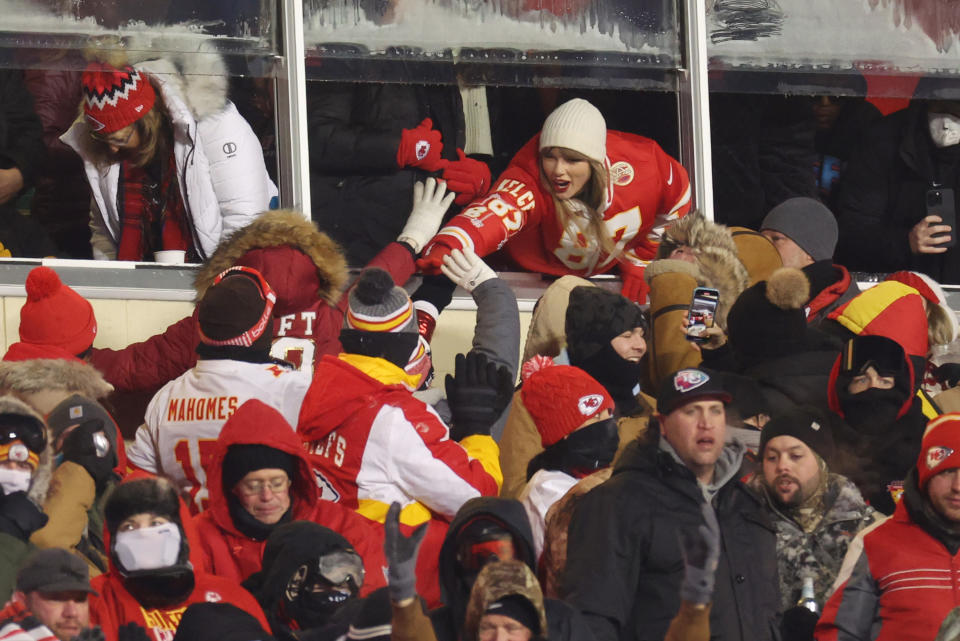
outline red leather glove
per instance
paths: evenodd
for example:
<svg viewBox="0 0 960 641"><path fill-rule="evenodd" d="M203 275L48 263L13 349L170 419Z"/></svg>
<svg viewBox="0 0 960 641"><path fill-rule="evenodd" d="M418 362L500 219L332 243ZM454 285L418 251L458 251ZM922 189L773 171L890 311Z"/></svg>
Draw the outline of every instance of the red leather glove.
<svg viewBox="0 0 960 641"><path fill-rule="evenodd" d="M431 118L426 118L415 128L402 130L400 143L397 154L397 163L399 167L414 166L431 172L442 169L450 161L446 161L441 158L443 146L441 132L433 129L433 124Z"/></svg>
<svg viewBox="0 0 960 641"><path fill-rule="evenodd" d="M434 242L429 245L424 251L420 259L416 261L417 268L424 274L440 274L444 257L450 254L452 248L444 243Z"/></svg>
<svg viewBox="0 0 960 641"><path fill-rule="evenodd" d="M458 148L457 151L459 160L449 162L443 170L442 178L447 182L448 188L458 194L454 201L457 205L465 205L477 197L485 195L491 184L491 173L488 166L483 162L467 157L463 150Z"/></svg>
<svg viewBox="0 0 960 641"><path fill-rule="evenodd" d="M622 269L621 272L622 283L621 294L630 300L642 305L647 302L649 287L644 277L644 270L635 268L628 270Z"/></svg>

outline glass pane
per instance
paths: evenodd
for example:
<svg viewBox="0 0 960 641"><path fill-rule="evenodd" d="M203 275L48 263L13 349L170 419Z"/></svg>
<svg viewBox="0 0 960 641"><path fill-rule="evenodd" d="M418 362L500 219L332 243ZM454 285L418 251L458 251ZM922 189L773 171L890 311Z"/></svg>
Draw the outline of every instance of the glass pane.
<svg viewBox="0 0 960 641"><path fill-rule="evenodd" d="M711 87L719 90L776 93L863 95L867 92L862 77L887 77L880 89L869 88L872 95L881 91L888 96L910 97L915 84L909 77L926 76L958 77L960 57L960 22L955 2L951 0L870 0L866 2L839 2L828 0L711 0L708 5L708 44L712 70L720 72L711 77ZM773 74L766 78L755 77L758 71Z"/></svg>
<svg viewBox="0 0 960 641"><path fill-rule="evenodd" d="M539 132L547 115L556 107L575 97L586 98L602 112L608 131L623 131L652 138L675 159L679 154L676 94L671 92L519 87L507 85L469 85L309 81L307 110L313 219L342 245L352 266L364 266L378 251L398 237L409 215L415 182L431 176L442 177L442 171L431 172L421 167L398 164L402 129L413 129L428 117L441 138L443 161L457 161L459 149L489 167L492 183L487 181L482 197L523 146ZM495 254L488 259L498 270L517 270L519 265ZM448 217L468 207L469 197L450 208Z"/></svg>
<svg viewBox="0 0 960 641"><path fill-rule="evenodd" d="M86 36L116 34L132 37L147 38L147 44L161 36L178 36L158 46L151 45L154 50L179 51L194 51L203 40L217 35L222 41L219 49L235 51L275 51L276 3L268 0L131 0L0 0L0 5L4 18L0 27L0 45L46 47L87 47Z"/></svg>
<svg viewBox="0 0 960 641"><path fill-rule="evenodd" d="M400 65L407 79L440 80L443 74L431 69L431 62L511 66L514 84L533 84L540 76L521 69L526 66L551 65L554 77L577 76L569 69L581 67L580 76L604 76L603 68L633 67L674 68L680 65L678 26L675 3L667 0L304 0L305 36L308 58L370 58L382 61L401 60L418 62L421 66ZM314 65L314 77L333 78L332 72Z"/></svg>

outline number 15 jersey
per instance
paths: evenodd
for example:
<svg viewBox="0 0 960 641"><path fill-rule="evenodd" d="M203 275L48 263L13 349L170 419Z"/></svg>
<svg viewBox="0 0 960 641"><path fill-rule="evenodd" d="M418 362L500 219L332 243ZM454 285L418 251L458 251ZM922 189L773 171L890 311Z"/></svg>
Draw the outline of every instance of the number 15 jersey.
<svg viewBox="0 0 960 641"><path fill-rule="evenodd" d="M161 388L147 406L143 425L136 432L134 443L127 450L127 459L134 467L170 478L182 491L193 514L200 512L207 508L207 473L215 443L226 420L247 400L255 398L277 409L293 427L297 424L300 407L312 377L310 373L296 371L274 363L252 363L222 359L198 361L197 365Z"/></svg>

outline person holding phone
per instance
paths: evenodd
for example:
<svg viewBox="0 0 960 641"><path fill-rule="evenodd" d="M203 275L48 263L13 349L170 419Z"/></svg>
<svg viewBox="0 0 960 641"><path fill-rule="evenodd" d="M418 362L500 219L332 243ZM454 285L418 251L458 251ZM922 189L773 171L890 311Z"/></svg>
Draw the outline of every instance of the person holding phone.
<svg viewBox="0 0 960 641"><path fill-rule="evenodd" d="M922 271L941 283L960 283L960 254L951 248L955 242L956 190L960 185L960 89L953 83L934 78L923 78L918 84L909 108L886 116L864 140L862 147L851 160L838 197L837 213L840 230L839 261L854 270L889 272L905 269Z"/></svg>

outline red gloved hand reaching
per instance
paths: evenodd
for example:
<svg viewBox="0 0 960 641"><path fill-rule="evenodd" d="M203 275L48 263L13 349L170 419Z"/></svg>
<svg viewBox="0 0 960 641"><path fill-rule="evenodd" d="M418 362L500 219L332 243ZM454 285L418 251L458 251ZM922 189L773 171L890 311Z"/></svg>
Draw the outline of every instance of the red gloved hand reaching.
<svg viewBox="0 0 960 641"><path fill-rule="evenodd" d="M424 274L431 274L435 275L441 273L441 267L445 256L449 255L452 250L450 246L441 242L434 242L429 244L422 254L420 259L416 261L417 268Z"/></svg>
<svg viewBox="0 0 960 641"><path fill-rule="evenodd" d="M622 281L621 294L630 300L642 305L647 302L649 287L644 277L644 269L632 269L630 270L621 270L621 277Z"/></svg>
<svg viewBox="0 0 960 641"><path fill-rule="evenodd" d="M415 129L402 129L401 140L397 153L397 163L399 167L418 167L431 172L444 168L450 162L441 158L443 146L441 132L433 129L433 124L431 118L425 118Z"/></svg>
<svg viewBox="0 0 960 641"><path fill-rule="evenodd" d="M463 150L458 148L457 150L459 161L449 161L443 171L442 177L447 183L450 190L458 194L454 202L459 205L465 205L474 199L485 194L489 190L491 182L491 173L489 168L485 163L468 157Z"/></svg>

